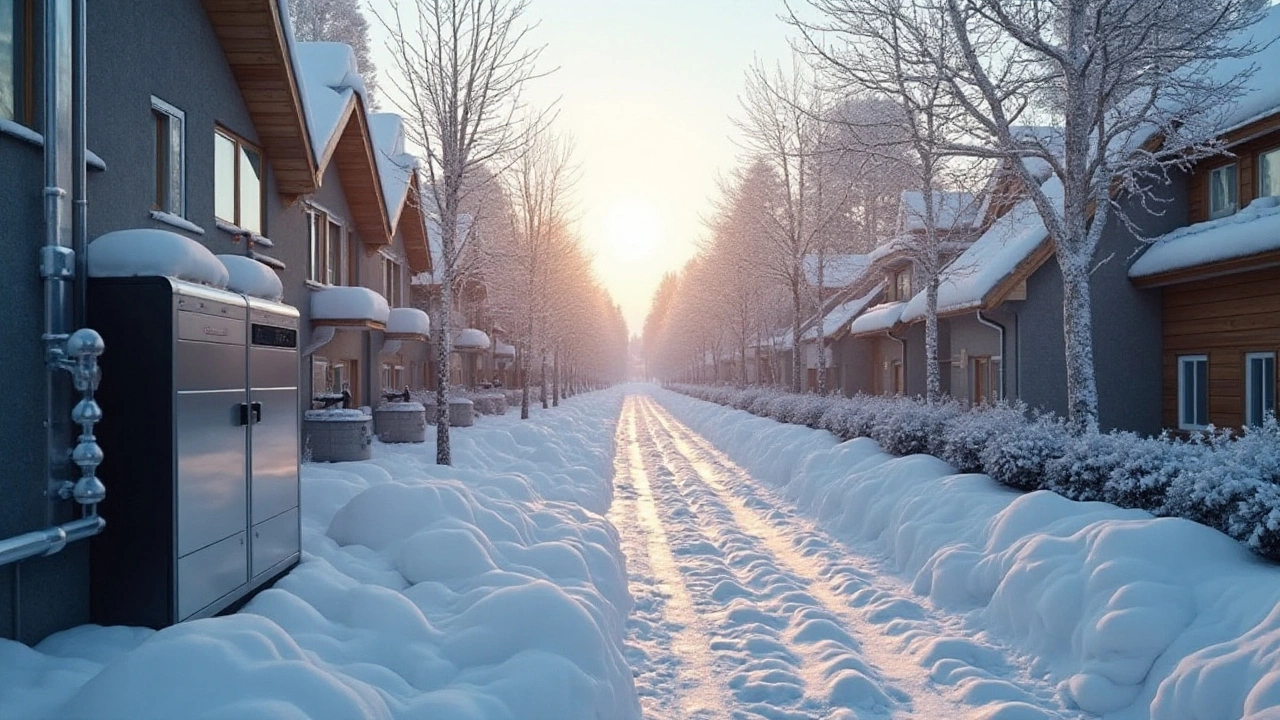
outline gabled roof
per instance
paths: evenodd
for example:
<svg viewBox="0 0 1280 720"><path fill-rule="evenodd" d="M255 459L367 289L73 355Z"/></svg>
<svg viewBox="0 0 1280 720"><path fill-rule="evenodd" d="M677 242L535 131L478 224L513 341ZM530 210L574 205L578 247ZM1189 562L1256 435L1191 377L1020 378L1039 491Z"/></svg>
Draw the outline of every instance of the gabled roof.
<svg viewBox="0 0 1280 720"><path fill-rule="evenodd" d="M858 280L871 264L870 256L862 254L832 254L824 257L823 268L823 287L828 288L844 288ZM806 255L803 260L803 268L806 280L810 286L817 286L818 255Z"/></svg>
<svg viewBox="0 0 1280 720"><path fill-rule="evenodd" d="M1002 301L1011 288L1010 278L1025 277L1042 263L1050 249L1048 231L1031 199L1024 199L993 223L984 234L942 271L938 293L938 314L945 315L992 307ZM924 319L926 302L923 290L910 300L902 316L903 322L914 322ZM1054 177L1041 186L1044 193L1053 200L1061 203L1063 190L1061 181Z"/></svg>
<svg viewBox="0 0 1280 720"><path fill-rule="evenodd" d="M886 283L882 281L873 286L870 291L855 297L850 298L838 304L823 316L821 326L823 337L828 338L838 337L848 330L850 323L872 304L883 292ZM816 338L817 321L802 335L802 341L812 341Z"/></svg>
<svg viewBox="0 0 1280 720"><path fill-rule="evenodd" d="M977 226L982 220L979 199L973 193L936 190L932 191L934 229L946 231L969 229ZM909 190L901 193L899 207L898 227L901 232L919 232L926 230L926 217L925 196L923 192Z"/></svg>
<svg viewBox="0 0 1280 720"><path fill-rule="evenodd" d="M302 42L295 45L295 55L304 92L306 117L314 145L313 150L319 173L322 177L330 162L336 165L356 228L363 242L374 245L390 245L394 226L388 216L381 175L365 108L365 88L356 64L354 52L346 44L327 42Z"/></svg>
<svg viewBox="0 0 1280 720"><path fill-rule="evenodd" d="M906 302L896 301L876 305L852 321L850 328L850 335L861 336L888 332L898 325Z"/></svg>
<svg viewBox="0 0 1280 720"><path fill-rule="evenodd" d="M279 0L203 0L203 5L238 85L281 193L296 196L314 192L318 183L318 173L290 52L291 34L286 11Z"/></svg>

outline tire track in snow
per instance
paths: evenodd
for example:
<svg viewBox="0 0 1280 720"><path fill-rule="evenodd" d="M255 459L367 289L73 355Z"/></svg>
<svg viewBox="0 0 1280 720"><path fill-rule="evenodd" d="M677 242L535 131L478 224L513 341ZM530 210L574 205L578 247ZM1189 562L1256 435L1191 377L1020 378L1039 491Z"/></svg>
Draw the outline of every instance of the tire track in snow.
<svg viewBox="0 0 1280 720"><path fill-rule="evenodd" d="M1080 716L1062 708L1053 687L1034 679L996 648L970 639L959 619L939 613L883 568L863 562L819 529L760 496L769 494L759 482L647 396L642 402L646 415L660 428L662 439L671 445L669 456L684 464L719 501L739 528L758 541L761 551L772 557L785 575L800 583L821 611L838 619L840 625L854 633L858 649L873 669L867 674L885 687L888 695L911 700L890 714L927 718L959 718L1003 706L997 717L1025 719ZM811 665L806 671L808 682L820 682Z"/></svg>
<svg viewBox="0 0 1280 720"><path fill-rule="evenodd" d="M637 435L638 398L627 397L618 427L615 460L615 496L609 519L621 530L631 592L636 604L629 625L629 654L645 716L651 719L710 720L728 717L729 700L721 670L715 666L710 640L680 571L669 539L658 513Z"/></svg>

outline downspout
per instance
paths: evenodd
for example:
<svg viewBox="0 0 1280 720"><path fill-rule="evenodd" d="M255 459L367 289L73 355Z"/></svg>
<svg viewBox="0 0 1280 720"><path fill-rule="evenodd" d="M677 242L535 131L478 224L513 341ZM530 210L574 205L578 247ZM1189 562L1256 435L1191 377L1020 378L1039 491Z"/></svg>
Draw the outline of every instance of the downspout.
<svg viewBox="0 0 1280 720"><path fill-rule="evenodd" d="M996 330L999 336L1000 356L1000 362L998 372L998 400L1004 400L1006 395L1005 390L1005 370L1006 352L1005 348L1006 330L1004 325L984 317L980 308L976 312L976 318L979 323L992 329Z"/></svg>
<svg viewBox="0 0 1280 720"><path fill-rule="evenodd" d="M44 6L44 210L46 230L39 266L44 288L44 342L46 362L46 482L56 497L76 500L82 507L82 518L57 525L40 530L0 540L0 566L33 557L58 553L69 543L99 534L106 522L97 513L97 504L105 497L105 488L95 473L104 456L92 432L102 413L93 396L101 377L97 360L105 348L100 334L85 327L67 335L71 323L85 317L84 290L86 271L83 248L86 244L85 107L85 76L86 0L76 0L70 19L64 16L72 7L70 2L46 2ZM67 104L58 102L67 89L67 77L53 69L67 66L68 53L71 60L72 161L75 165L73 187L73 221L70 233L64 225L66 154ZM82 428L75 448L69 448L70 431L62 415L72 397L59 373L67 370L81 398L71 412L71 420ZM80 478L74 481L68 478L68 459L80 468ZM62 34L69 23L70 35Z"/></svg>
<svg viewBox="0 0 1280 720"><path fill-rule="evenodd" d="M893 335L892 330L886 330L885 333L887 337L898 343L900 349L901 363L903 370L903 379L902 396L907 397L907 390L906 388L908 372L905 339Z"/></svg>

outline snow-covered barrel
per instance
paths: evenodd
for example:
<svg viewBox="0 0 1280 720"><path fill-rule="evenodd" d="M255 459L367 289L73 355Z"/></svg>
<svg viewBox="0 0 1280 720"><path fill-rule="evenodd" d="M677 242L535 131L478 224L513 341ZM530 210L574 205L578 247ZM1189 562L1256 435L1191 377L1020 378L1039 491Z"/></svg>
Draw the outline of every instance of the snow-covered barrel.
<svg viewBox="0 0 1280 720"><path fill-rule="evenodd" d="M474 404L470 399L454 397L449 399L449 422L452 427L471 427L474 423Z"/></svg>
<svg viewBox="0 0 1280 720"><path fill-rule="evenodd" d="M388 402L381 405L373 411L374 427L378 439L385 443L425 443L427 422L425 405L417 402Z"/></svg>
<svg viewBox="0 0 1280 720"><path fill-rule="evenodd" d="M359 410L351 409L308 410L303 417L304 452L308 453L310 462L344 462L370 459L373 434L373 418Z"/></svg>
<svg viewBox="0 0 1280 720"><path fill-rule="evenodd" d="M500 415L506 413L507 403L505 394L498 392L484 392L476 395L471 398L474 404L475 412L488 415Z"/></svg>

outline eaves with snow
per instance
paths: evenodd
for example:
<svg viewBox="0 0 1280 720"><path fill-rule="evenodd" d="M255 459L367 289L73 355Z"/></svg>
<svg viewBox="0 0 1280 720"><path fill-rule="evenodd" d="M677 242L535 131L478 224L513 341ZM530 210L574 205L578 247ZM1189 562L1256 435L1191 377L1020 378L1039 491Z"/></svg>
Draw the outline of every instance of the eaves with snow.
<svg viewBox="0 0 1280 720"><path fill-rule="evenodd" d="M314 326L362 327L380 330L386 328L390 318L390 309L384 297L371 289L360 287L333 286L315 290L310 293L310 318Z"/></svg>
<svg viewBox="0 0 1280 720"><path fill-rule="evenodd" d="M386 336L394 339L427 340L430 334L430 319L426 312L416 308L391 308L389 314L386 329Z"/></svg>
<svg viewBox="0 0 1280 720"><path fill-rule="evenodd" d="M983 206L979 197L972 193L935 190L931 193L933 198L932 205L933 226L935 230L952 231L973 229L981 223ZM919 191L904 191L900 197L898 227L903 232L923 232L927 227L928 212L926 206L924 193Z"/></svg>
<svg viewBox="0 0 1280 720"><path fill-rule="evenodd" d="M1256 198L1244 209L1232 215L1180 228L1154 240L1151 245L1130 267L1129 276L1142 286L1156 286L1177 281L1177 272L1240 261L1252 266L1280 264L1280 197Z"/></svg>
<svg viewBox="0 0 1280 720"><path fill-rule="evenodd" d="M886 333L893 329L899 322L906 303L899 301L879 304L868 310L860 316L853 320L850 326L850 334L856 336Z"/></svg>
<svg viewBox="0 0 1280 720"><path fill-rule="evenodd" d="M822 333L824 338L831 338L839 334L856 318L883 292L885 285L883 281L874 286L869 292L841 303L825 314L822 320ZM816 324L802 335L802 340L812 342L816 336L817 329Z"/></svg>

